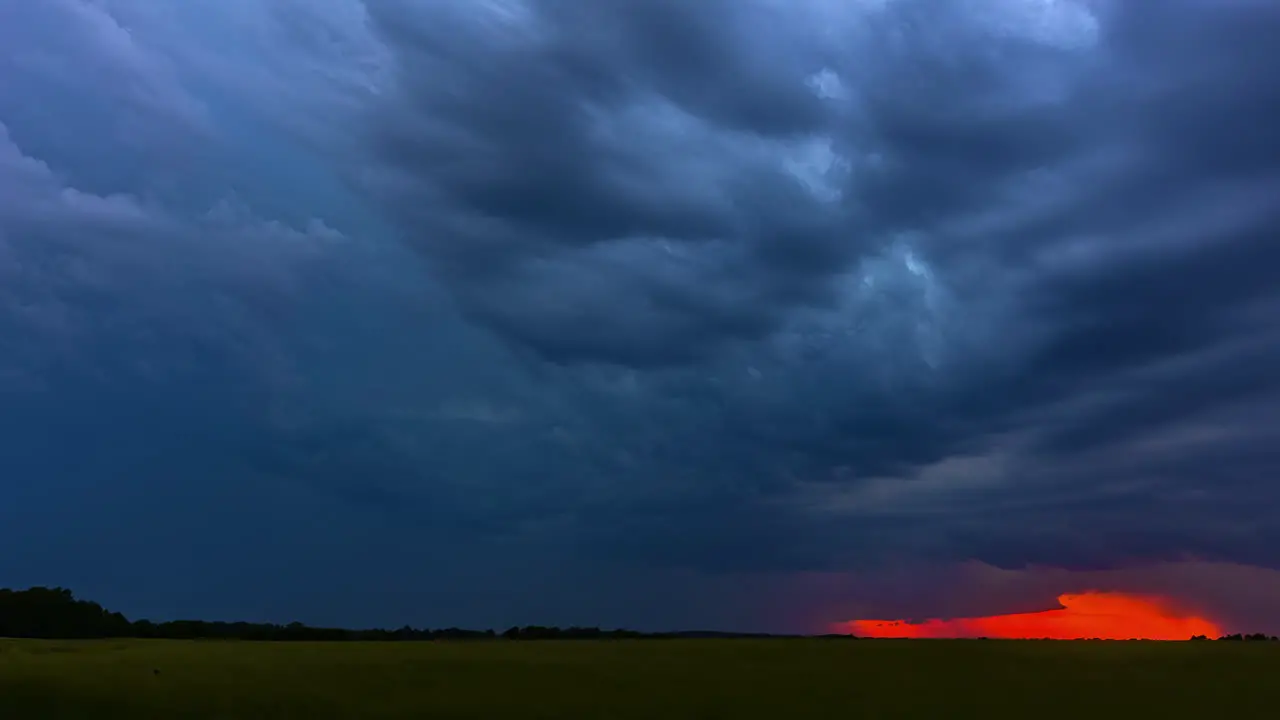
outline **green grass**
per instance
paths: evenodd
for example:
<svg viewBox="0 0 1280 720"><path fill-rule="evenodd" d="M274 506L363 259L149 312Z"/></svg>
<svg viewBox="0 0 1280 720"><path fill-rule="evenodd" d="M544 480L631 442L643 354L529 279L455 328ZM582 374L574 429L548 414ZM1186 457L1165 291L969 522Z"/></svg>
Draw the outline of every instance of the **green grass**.
<svg viewBox="0 0 1280 720"><path fill-rule="evenodd" d="M897 718L1266 717L1279 713L1280 643L733 640L422 643L282 643L150 641L0 641L0 718L42 720L60 718L243 718L247 720L353 718L569 718L702 719Z"/></svg>

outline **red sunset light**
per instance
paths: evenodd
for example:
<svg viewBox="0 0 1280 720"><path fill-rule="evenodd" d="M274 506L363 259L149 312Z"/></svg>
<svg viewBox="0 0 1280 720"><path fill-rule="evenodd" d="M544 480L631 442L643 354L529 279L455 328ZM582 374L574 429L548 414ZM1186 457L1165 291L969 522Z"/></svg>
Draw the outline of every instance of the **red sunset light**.
<svg viewBox="0 0 1280 720"><path fill-rule="evenodd" d="M1168 602L1160 598L1119 593L1086 592L1078 594L1063 594L1058 597L1061 608L1036 612L967 618L933 619L920 622L897 620L855 620L840 624L841 630L858 636L874 638L970 638L983 637L1013 639L1075 639L1082 638L1121 639L1186 640L1197 634L1213 638L1222 635L1221 629L1213 622L1202 617L1179 614L1171 609Z"/></svg>

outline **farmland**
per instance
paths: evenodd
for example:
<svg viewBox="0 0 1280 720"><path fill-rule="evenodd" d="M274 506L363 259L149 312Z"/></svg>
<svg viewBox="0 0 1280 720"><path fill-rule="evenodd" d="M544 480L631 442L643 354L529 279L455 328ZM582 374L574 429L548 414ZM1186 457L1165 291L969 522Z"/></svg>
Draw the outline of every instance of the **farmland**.
<svg viewBox="0 0 1280 720"><path fill-rule="evenodd" d="M113 639L92 641L0 640L0 718L299 718L632 718L1035 717L1254 717L1275 710L1274 678L1280 677L1280 645L1273 643L823 640L688 640L279 643Z"/></svg>

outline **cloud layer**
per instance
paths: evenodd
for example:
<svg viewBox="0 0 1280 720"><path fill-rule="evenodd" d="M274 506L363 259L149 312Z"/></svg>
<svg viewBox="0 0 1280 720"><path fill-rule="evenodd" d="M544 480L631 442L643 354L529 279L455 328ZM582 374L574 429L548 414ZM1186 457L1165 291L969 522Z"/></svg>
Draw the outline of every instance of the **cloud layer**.
<svg viewBox="0 0 1280 720"><path fill-rule="evenodd" d="M109 534L122 557L174 534L227 578L269 578L271 565L236 553L252 546L293 567L292 584L315 588L326 562L429 603L431 612L487 624L508 610L476 610L476 597L523 582L526 607L553 607L593 576L657 577L694 595L726 577L878 576L899 565L1053 566L1086 573L1194 558L1277 568L1277 469L1280 219L1280 95L1259 69L1276 64L1280 12L1264 1L1171 0L1154 8L1104 0L886 0L840 3L511 0L429 4L390 0L302 3L49 0L0 8L0 72L13 80L0 90L0 385L9 399L0 413L0 506L25 509L0 537L25 544L77 522L81 533L10 574L34 578L75 566L92 538ZM664 609L614 603L596 586L606 618L662 618ZM210 612L263 612L299 601L274 583L263 608L216 602ZM64 570L131 603L128 591L87 570ZM127 508L128 524L93 514L91 502ZM760 604L736 610L748 625L771 622ZM429 591L432 577L450 578L456 592ZM86 498L80 510L56 502L69 494Z"/></svg>

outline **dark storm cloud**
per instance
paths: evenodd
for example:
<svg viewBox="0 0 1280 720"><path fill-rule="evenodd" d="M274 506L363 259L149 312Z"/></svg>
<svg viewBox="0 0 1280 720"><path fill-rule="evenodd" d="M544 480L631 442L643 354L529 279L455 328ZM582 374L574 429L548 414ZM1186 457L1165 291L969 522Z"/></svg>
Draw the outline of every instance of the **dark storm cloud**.
<svg viewBox="0 0 1280 720"><path fill-rule="evenodd" d="M706 507L679 492L650 520L630 505L631 522L647 527L622 544L661 554L664 540L706 533L709 556L796 564L862 561L868 550L1088 565L1189 552L1262 557L1247 537L1221 528L1234 505L1221 496L1198 516L1191 498L1217 474L1257 507L1275 508L1275 493L1243 479L1275 469L1263 439L1231 435L1174 463L1133 446L1266 407L1275 397L1280 338L1267 312L1276 307L1280 182L1274 138L1275 94L1257 70L1280 58L1269 39L1280 19L1266 3L1175 2L1151 8L1122 3L898 2L781 8L769 3L618 2L581 6L565 2L493 3L466 13L370 2L374 25L395 57L400 84L371 117L376 172L370 185L467 314L519 347L569 367L601 362L634 368L647 391L689 402L688 413L667 418L670 434L712 449L713 459L649 457L651 475L679 466L708 488ZM914 521L920 503L957 492L944 477L927 485L911 479L959 457L1008 457L948 513ZM887 477L921 490L894 521L866 519L879 511L864 489ZM851 517L826 521L788 511L797 492L852 510Z"/></svg>
<svg viewBox="0 0 1280 720"><path fill-rule="evenodd" d="M886 245L894 233L927 229L936 222L997 204L1006 190L1034 171L1064 162L1099 135L1091 104L1074 102L1088 70L1094 27L1066 10L1012 21L1014 34L1006 36L962 7L899 2L847 18L817 4L789 11L769 3L602 2L586 12L573 3L498 4L476 12L426 11L401 2L369 5L400 63L401 92L374 120L391 202L411 227L410 241L423 248L474 315L553 359L651 363L678 361L732 339L756 339L778 329L790 308L832 306L832 279ZM1049 25L1049 37L1019 36L1017 23ZM979 4L981 12L999 14L1000 7Z"/></svg>
<svg viewBox="0 0 1280 720"><path fill-rule="evenodd" d="M581 622L813 627L813 617L778 619L799 606L838 620L840 604L946 614L923 600L964 579L945 569L958 560L1068 567L1054 583L1088 582L1092 571L1189 556L1275 566L1280 387L1277 94L1263 69L1280 64L1280 14L1269 2L1000 0L458 2L49 0L0 8L0 391L0 530L8 544L48 548L42 557L8 559L0 571L132 598L110 579L139 551L200 558L183 591L135 577L154 607L208 608L210 615L310 612L327 622ZM330 588L334 572L380 590L381 604ZM923 570L903 589L874 587L897 564ZM955 607L983 613L984 586ZM261 602L225 595L231 586L253 587ZM1042 586L1010 603L1044 603Z"/></svg>
<svg viewBox="0 0 1280 720"><path fill-rule="evenodd" d="M369 7L400 59L401 98L373 120L392 204L470 312L553 360L593 359L644 364L679 362L702 356L723 339L760 337L776 324L778 310L825 294L806 277L831 257L830 237L847 229L842 208L828 207L778 166L786 154L811 153L819 163L830 161L823 139L802 137L839 120L803 82L822 66L791 58L782 38L751 36L764 22L734 8L680 3L605 3L584 13L581 6L551 3L508 15L501 10L419 12L410 4L380 3ZM781 64L761 60L773 48L784 58Z"/></svg>

